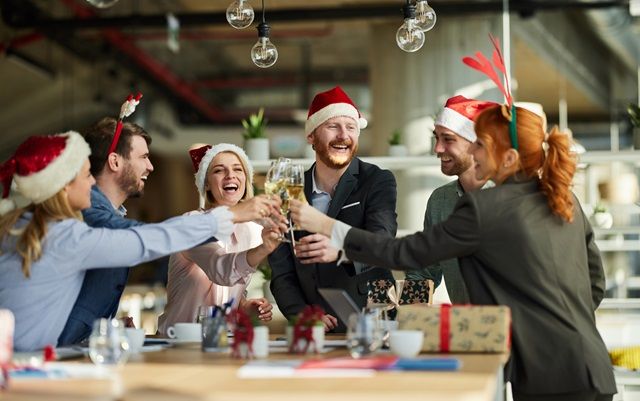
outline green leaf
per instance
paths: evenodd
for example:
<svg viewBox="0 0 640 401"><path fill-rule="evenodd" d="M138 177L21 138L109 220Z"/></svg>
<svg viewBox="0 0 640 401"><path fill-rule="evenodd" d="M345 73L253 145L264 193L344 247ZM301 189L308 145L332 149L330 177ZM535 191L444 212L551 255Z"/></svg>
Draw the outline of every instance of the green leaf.
<svg viewBox="0 0 640 401"><path fill-rule="evenodd" d="M261 138L266 137L264 132L266 127L266 119L264 119L264 109L260 108L257 114L250 114L248 119L243 119L242 122L244 129L243 135L245 139L256 138Z"/></svg>
<svg viewBox="0 0 640 401"><path fill-rule="evenodd" d="M393 131L391 136L390 136L388 141L389 145L400 145L402 142L402 132L398 129L397 129Z"/></svg>

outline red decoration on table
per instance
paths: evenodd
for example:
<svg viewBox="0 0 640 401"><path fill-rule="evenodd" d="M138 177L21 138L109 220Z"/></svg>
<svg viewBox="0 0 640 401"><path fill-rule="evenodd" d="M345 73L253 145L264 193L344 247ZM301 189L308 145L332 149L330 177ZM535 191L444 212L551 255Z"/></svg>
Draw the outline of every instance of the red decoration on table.
<svg viewBox="0 0 640 401"><path fill-rule="evenodd" d="M322 318L325 313L322 307L315 305L307 305L300 314L293 328L293 336L289 351L293 353L307 353L311 344L313 344L313 349L317 354L318 350L313 337L313 327L322 322ZM300 343L304 340L303 344Z"/></svg>
<svg viewBox="0 0 640 401"><path fill-rule="evenodd" d="M252 346L254 335L253 325L250 317L247 313L240 309L233 309L227 316L227 321L233 328L234 339L232 347L232 357L239 358L253 358L253 353ZM241 348L240 349L241 344L245 344L247 348L247 355L242 355Z"/></svg>
<svg viewBox="0 0 640 401"><path fill-rule="evenodd" d="M43 353L43 358L44 362L48 362L55 361L57 358L56 354L55 349L52 345L48 345L44 348Z"/></svg>

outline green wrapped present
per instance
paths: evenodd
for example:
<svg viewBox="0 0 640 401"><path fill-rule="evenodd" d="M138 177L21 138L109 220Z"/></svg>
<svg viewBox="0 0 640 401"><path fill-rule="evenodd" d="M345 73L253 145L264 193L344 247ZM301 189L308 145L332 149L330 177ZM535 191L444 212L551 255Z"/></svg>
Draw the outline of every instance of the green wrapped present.
<svg viewBox="0 0 640 401"><path fill-rule="evenodd" d="M370 307L378 307L384 305L395 307L400 305L421 304L431 304L433 295L434 285L433 280L395 280L381 279L368 282L368 300L367 305Z"/></svg>
<svg viewBox="0 0 640 401"><path fill-rule="evenodd" d="M473 352L504 353L510 351L510 340L511 318L510 309L506 306L444 305L433 306L407 305L398 307L397 321L399 329L408 330L421 330L424 334L422 352Z"/></svg>

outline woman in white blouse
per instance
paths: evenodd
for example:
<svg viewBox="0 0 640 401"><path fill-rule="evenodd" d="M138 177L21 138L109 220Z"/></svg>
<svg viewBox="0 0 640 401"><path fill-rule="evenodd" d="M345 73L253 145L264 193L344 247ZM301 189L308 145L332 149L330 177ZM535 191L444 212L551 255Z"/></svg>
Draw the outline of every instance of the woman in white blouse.
<svg viewBox="0 0 640 401"><path fill-rule="evenodd" d="M167 303L164 313L159 317L158 332L165 335L168 328L178 322L192 322L196 320L199 306L220 305L233 300L233 307L239 307L249 314L255 314L260 320L267 321L272 319L272 306L265 298L245 299L246 288L258 264L279 245L278 235L253 222L234 224L233 232L229 240L208 243L195 248L172 255L170 259L167 288ZM192 149L190 153L195 171L195 181L200 197L200 209L189 214L205 213L205 207L234 206L253 197L253 171L247 156L243 150L235 145L222 143L212 147L207 145Z"/></svg>

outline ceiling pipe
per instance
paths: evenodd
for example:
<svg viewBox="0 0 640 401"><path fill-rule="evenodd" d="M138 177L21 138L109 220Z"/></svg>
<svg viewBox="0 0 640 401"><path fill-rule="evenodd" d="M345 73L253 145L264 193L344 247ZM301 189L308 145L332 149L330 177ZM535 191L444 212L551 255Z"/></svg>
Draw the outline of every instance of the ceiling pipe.
<svg viewBox="0 0 640 401"><path fill-rule="evenodd" d="M320 83L324 82L335 83L337 79L347 80L351 83L368 83L368 70L357 68L353 68L341 72L339 77L332 71L315 71L311 78L309 70L302 73L295 71L282 72L276 75L259 77L242 75L224 76L207 79L203 79L189 82L191 86L199 88L205 88L211 90L226 90L228 89L237 90L263 88L286 87L293 87L303 84Z"/></svg>
<svg viewBox="0 0 640 401"><path fill-rule="evenodd" d="M31 15L22 11L19 0L3 0L3 18L6 24L15 28L53 29L61 31L69 31L85 29L128 28L134 26L138 28L151 27L166 28L166 15L133 15L109 17L89 17L81 19L73 18L50 18ZM397 18L400 13L399 3L395 1L387 4L358 5L319 8L269 9L269 22L298 22L384 18ZM577 9L588 10L614 8L627 8L630 0L606 0L585 2L578 0L557 1L519 0L510 3L511 12L530 13L536 11ZM431 6L438 10L438 15L462 15L500 12L503 7L503 0L476 1L464 0L453 1L449 0L431 0ZM207 26L228 24L225 12L196 12L194 13L174 13L183 28L191 26Z"/></svg>
<svg viewBox="0 0 640 401"><path fill-rule="evenodd" d="M627 10L614 9L610 10L590 11L586 13L588 19L592 26L602 39L623 62L632 71L636 71L640 62L640 35L634 33L633 19Z"/></svg>
<svg viewBox="0 0 640 401"><path fill-rule="evenodd" d="M12 49L17 49L21 47L26 46L32 43L42 40L45 36L40 33L30 33L12 39L7 43L0 43L0 54L1 54Z"/></svg>
<svg viewBox="0 0 640 401"><path fill-rule="evenodd" d="M126 55L139 66L143 68L152 77L163 84L166 87L176 96L187 102L205 117L213 122L225 120L226 115L222 110L212 106L210 103L197 93L193 88L174 73L167 67L156 60L142 49L138 47L121 32L114 29L106 29L102 32L102 36L114 47ZM94 11L86 7L80 6L73 0L61 0L75 15L81 19L90 18L96 15Z"/></svg>
<svg viewBox="0 0 640 401"><path fill-rule="evenodd" d="M179 37L181 41L233 40L255 39L256 35L253 30L235 31L218 31L214 32L208 31L181 31ZM270 34L270 38L316 38L329 36L334 30L329 27L317 29L280 29ZM167 32L152 32L150 33L138 33L134 35L126 35L129 39L137 41L167 41Z"/></svg>

